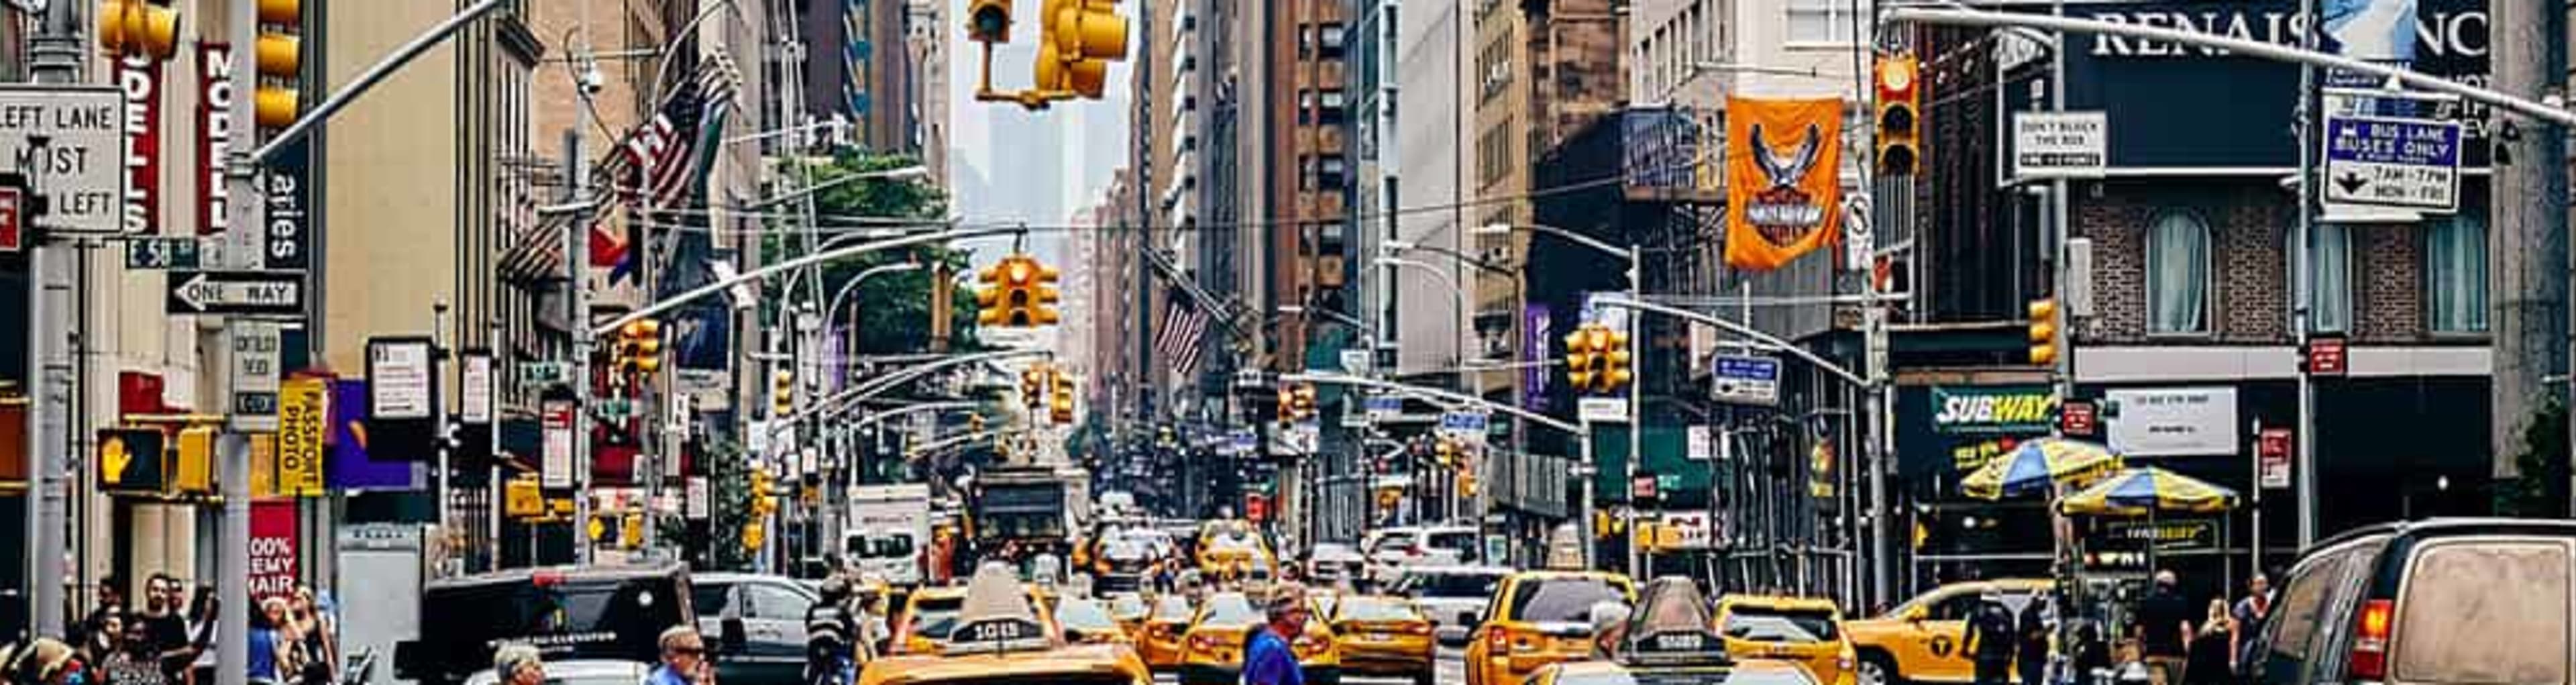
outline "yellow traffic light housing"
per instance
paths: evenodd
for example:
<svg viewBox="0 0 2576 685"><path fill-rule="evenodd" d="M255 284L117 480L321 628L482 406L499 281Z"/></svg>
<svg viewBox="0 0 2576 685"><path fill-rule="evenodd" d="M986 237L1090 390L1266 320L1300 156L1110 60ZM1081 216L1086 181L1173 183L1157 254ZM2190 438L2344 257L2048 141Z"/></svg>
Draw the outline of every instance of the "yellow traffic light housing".
<svg viewBox="0 0 2576 685"><path fill-rule="evenodd" d="M1316 387L1310 383L1301 383L1294 386L1291 401L1295 417L1301 421L1314 419L1316 415Z"/></svg>
<svg viewBox="0 0 2576 685"><path fill-rule="evenodd" d="M1281 424L1293 423L1296 419L1297 415L1294 404L1295 392L1293 384L1283 383L1276 388L1276 401L1274 407L1276 421Z"/></svg>
<svg viewBox="0 0 2576 685"><path fill-rule="evenodd" d="M1565 362L1570 389L1577 393L1587 392L1591 386L1599 359L1591 344L1589 333L1590 324L1586 324L1563 338L1565 349Z"/></svg>
<svg viewBox="0 0 2576 685"><path fill-rule="evenodd" d="M1045 0L1037 60L1034 66L1035 89L1042 92L1068 93L1096 100L1103 95L1109 61L1124 61L1126 54L1128 27L1125 19L1118 15L1115 3L1103 0Z"/></svg>
<svg viewBox="0 0 2576 685"><path fill-rule="evenodd" d="M1050 408L1050 415L1054 422L1061 425L1070 425L1074 418L1074 384L1070 376L1058 369L1052 372L1052 396Z"/></svg>
<svg viewBox="0 0 2576 685"><path fill-rule="evenodd" d="M1003 326L1008 320L1008 312L1005 305L1007 287L1004 283L1005 266L1012 260L1007 257L1002 261L978 273L978 280L981 285L975 295L978 307L977 322L984 326Z"/></svg>
<svg viewBox="0 0 2576 685"><path fill-rule="evenodd" d="M1599 326L1600 342L1595 344L1595 348L1603 348L1600 353L1604 361L1602 373L1595 379L1600 391L1606 393L1615 392L1629 383L1633 376L1630 367L1631 360L1630 339L1626 332Z"/></svg>
<svg viewBox="0 0 2576 685"><path fill-rule="evenodd" d="M765 466L756 465L750 475L749 499L751 511L757 516L765 516L775 512L777 507L774 495L774 478Z"/></svg>
<svg viewBox="0 0 2576 685"><path fill-rule="evenodd" d="M300 25L302 16L301 0L256 0L260 26L255 52L257 68L257 86L253 95L256 122L263 128L281 128L293 123L300 111L299 85L301 61Z"/></svg>
<svg viewBox="0 0 2576 685"><path fill-rule="evenodd" d="M1876 154L1878 174L1913 175L1919 172L1921 163L1920 108L1923 85L1916 56L1907 51L1877 55L1872 72L1876 95Z"/></svg>
<svg viewBox="0 0 2576 685"><path fill-rule="evenodd" d="M662 350L661 327L657 320L641 319L628 323L622 330L629 361L637 372L648 374L658 372Z"/></svg>
<svg viewBox="0 0 2576 685"><path fill-rule="evenodd" d="M1012 0L973 0L970 4L967 13L968 40L986 43L1006 43L1010 41L1009 28L1011 22Z"/></svg>
<svg viewBox="0 0 2576 685"><path fill-rule="evenodd" d="M786 368L778 368L773 375L773 401L772 418L783 418L795 414L795 372Z"/></svg>
<svg viewBox="0 0 2576 685"><path fill-rule="evenodd" d="M97 8L98 42L103 52L113 56L137 56L157 60L167 59L173 55L179 41L179 15L173 8L145 0L101 0Z"/></svg>
<svg viewBox="0 0 2576 685"><path fill-rule="evenodd" d="M1629 367L1631 356L1627 334L1599 323L1585 323L1564 337L1569 384L1575 392L1612 392L1631 381L1633 374Z"/></svg>
<svg viewBox="0 0 2576 685"><path fill-rule="evenodd" d="M2027 320L2028 362L2033 365L2052 366L2056 364L2059 352L2055 341L2060 331L2060 311L2057 302L2053 297L2031 300L2027 305Z"/></svg>
<svg viewBox="0 0 2576 685"><path fill-rule="evenodd" d="M1023 406L1033 408L1043 405L1045 398L1045 384L1048 377L1046 368L1042 364L1030 366L1022 371L1020 388Z"/></svg>
<svg viewBox="0 0 2576 685"><path fill-rule="evenodd" d="M169 478L171 490L181 495L215 495L214 471L212 463L213 447L217 430L211 426L191 426L178 432L176 460Z"/></svg>

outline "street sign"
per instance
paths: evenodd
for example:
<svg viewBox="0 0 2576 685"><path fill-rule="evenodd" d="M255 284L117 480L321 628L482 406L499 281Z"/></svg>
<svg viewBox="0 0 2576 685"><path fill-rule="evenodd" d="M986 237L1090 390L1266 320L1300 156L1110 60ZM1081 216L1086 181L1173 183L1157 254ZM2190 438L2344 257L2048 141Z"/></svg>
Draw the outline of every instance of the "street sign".
<svg viewBox="0 0 2576 685"><path fill-rule="evenodd" d="M1626 422L1628 414L1626 398L1617 397L1584 397L1578 402L1578 417L1580 421L1601 422Z"/></svg>
<svg viewBox="0 0 2576 685"><path fill-rule="evenodd" d="M29 175L47 210L42 223L47 229L91 233L124 233L129 223L124 200L128 172L125 100L121 90L111 86L89 86L0 84L0 159L15 165L36 167L12 169ZM135 221L138 228L148 221Z"/></svg>
<svg viewBox="0 0 2576 685"><path fill-rule="evenodd" d="M1339 352L1339 363L1345 373L1356 376L1363 376L1369 374L1372 366L1373 356L1372 351L1365 349L1346 349Z"/></svg>
<svg viewBox="0 0 2576 685"><path fill-rule="evenodd" d="M277 468L277 488L283 496L316 497L324 494L324 442L328 421L329 382L321 378L299 378L282 384L276 452Z"/></svg>
<svg viewBox="0 0 2576 685"><path fill-rule="evenodd" d="M517 365L521 382L528 385L548 385L562 382L569 374L564 362L522 362Z"/></svg>
<svg viewBox="0 0 2576 685"><path fill-rule="evenodd" d="M2013 117L2014 138L2013 171L2015 177L2023 179L2056 178L2101 178L2107 165L2107 117L2103 111L2085 112L2016 112Z"/></svg>
<svg viewBox="0 0 2576 685"><path fill-rule="evenodd" d="M1483 443L1489 428L1489 416L1482 412L1452 411L1441 414L1437 432L1442 435L1477 444Z"/></svg>
<svg viewBox="0 0 2576 685"><path fill-rule="evenodd" d="M2258 486L2262 489L2285 490L2292 486L2292 468L2293 434L2291 430L2282 428L2262 429L2258 434L2257 448L2258 464Z"/></svg>
<svg viewBox="0 0 2576 685"><path fill-rule="evenodd" d="M1715 457L1714 427L1705 425L1693 425L1688 427L1686 433L1686 458L1698 461L1708 461Z"/></svg>
<svg viewBox="0 0 2576 685"><path fill-rule="evenodd" d="M1775 357L1755 355L1715 355L1712 359L1712 398L1720 402L1768 406L1777 406L1779 399L1780 360Z"/></svg>
<svg viewBox="0 0 2576 685"><path fill-rule="evenodd" d="M2309 339L2301 361L2301 370L2312 376L2342 376L2347 373L2348 361L2346 339L2340 336L2316 336Z"/></svg>
<svg viewBox="0 0 2576 685"><path fill-rule="evenodd" d="M1369 395L1364 401L1369 416L1374 420L1382 421L1395 419L1401 415L1404 402L1402 396L1392 395Z"/></svg>
<svg viewBox="0 0 2576 685"><path fill-rule="evenodd" d="M542 443L541 486L548 489L568 489L574 486L574 434L573 429L575 406L571 401L555 400L543 403L541 419ZM756 424L751 434L755 440L765 440L766 433L765 426ZM765 445L757 445L752 451L757 455Z"/></svg>
<svg viewBox="0 0 2576 685"><path fill-rule="evenodd" d="M460 400L460 421L470 424L486 424L491 422L493 395L494 389L491 372L492 356L488 353L472 353L464 357L460 381L462 396ZM675 407L684 406L685 402L675 402ZM674 399L685 399L684 395Z"/></svg>
<svg viewBox="0 0 2576 685"><path fill-rule="evenodd" d="M2413 118L2353 115L2329 112L2324 121L2324 197L2327 202L2448 212L2457 211L2463 128L2461 122Z"/></svg>
<svg viewBox="0 0 2576 685"><path fill-rule="evenodd" d="M1658 477L1653 475L1638 475L1631 478L1631 488L1630 495L1632 499L1642 500L1656 498L1658 491Z"/></svg>
<svg viewBox="0 0 2576 685"><path fill-rule="evenodd" d="M172 314L234 314L292 316L301 314L305 307L303 274L274 271L171 271L167 279L169 286L165 312Z"/></svg>
<svg viewBox="0 0 2576 685"><path fill-rule="evenodd" d="M2099 428L2097 408L2092 401L2068 400L2060 405L2060 431L2071 437L2090 437L2096 434Z"/></svg>
<svg viewBox="0 0 2576 685"><path fill-rule="evenodd" d="M125 242L125 265L128 270L169 270L174 269L193 270L202 267L201 241L197 236L177 235L156 235L152 236L137 236Z"/></svg>
<svg viewBox="0 0 2576 685"><path fill-rule="evenodd" d="M230 354L230 400L227 404L231 428L239 432L275 432L280 427L278 422L282 340L281 331L275 322L251 319L229 321L225 328Z"/></svg>
<svg viewBox="0 0 2576 685"><path fill-rule="evenodd" d="M1658 530L1673 531L1673 544L1664 546L1668 549L1705 549L1710 545L1713 538L1709 514L1705 512L1668 512L1661 513Z"/></svg>
<svg viewBox="0 0 2576 685"><path fill-rule="evenodd" d="M25 242L25 215L26 211L25 192L16 187L0 186L0 252L18 252L23 250Z"/></svg>
<svg viewBox="0 0 2576 685"><path fill-rule="evenodd" d="M425 338L408 338L379 338L369 340L367 346L367 371L371 398L370 414L373 419L430 419L434 401L431 341Z"/></svg>

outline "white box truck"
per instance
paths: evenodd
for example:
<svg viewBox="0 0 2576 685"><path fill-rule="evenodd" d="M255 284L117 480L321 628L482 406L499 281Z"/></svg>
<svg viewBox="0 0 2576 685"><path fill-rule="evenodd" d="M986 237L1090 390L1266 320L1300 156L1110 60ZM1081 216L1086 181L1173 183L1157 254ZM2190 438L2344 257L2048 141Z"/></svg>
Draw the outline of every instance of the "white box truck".
<svg viewBox="0 0 2576 685"><path fill-rule="evenodd" d="M922 557L931 540L930 490L926 484L857 485L851 489L850 519L845 527L841 548L845 563L865 577L876 578L895 585L916 586L925 580Z"/></svg>

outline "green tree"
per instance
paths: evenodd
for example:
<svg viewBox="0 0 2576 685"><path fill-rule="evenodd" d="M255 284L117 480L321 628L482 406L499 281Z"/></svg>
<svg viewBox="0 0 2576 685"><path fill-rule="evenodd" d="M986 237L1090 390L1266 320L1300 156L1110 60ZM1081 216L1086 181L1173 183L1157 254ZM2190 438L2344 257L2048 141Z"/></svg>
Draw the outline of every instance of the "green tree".
<svg viewBox="0 0 2576 685"><path fill-rule="evenodd" d="M2495 483L2497 514L2509 516L2543 518L2558 518L2567 515L2569 503L2569 407L2563 402L2552 396L2537 410L2523 437L2523 450L2517 457L2518 477Z"/></svg>
<svg viewBox="0 0 2576 685"><path fill-rule="evenodd" d="M907 156L847 151L821 163L791 163L785 173L800 188L809 173L819 191L813 195L814 232L806 233L799 205L781 208L762 244L765 264L791 258L839 235L855 231L936 230L948 212L948 198L938 186L909 179L867 179L838 183L833 180L856 174L898 169L918 164ZM826 313L862 355L927 351L931 337L931 302L937 273L968 273L968 254L941 246L924 245L897 251L873 252L821 265L819 291L811 294L818 307L830 304L829 298L866 269L908 260L923 265L919 271L878 275L860 283L839 311ZM977 349L973 292L961 288L951 291L952 318L950 345L952 350ZM782 278L769 287L775 293L783 292L788 282ZM773 324L780 320L774 306L764 317ZM784 298L771 297L768 302L781 303Z"/></svg>

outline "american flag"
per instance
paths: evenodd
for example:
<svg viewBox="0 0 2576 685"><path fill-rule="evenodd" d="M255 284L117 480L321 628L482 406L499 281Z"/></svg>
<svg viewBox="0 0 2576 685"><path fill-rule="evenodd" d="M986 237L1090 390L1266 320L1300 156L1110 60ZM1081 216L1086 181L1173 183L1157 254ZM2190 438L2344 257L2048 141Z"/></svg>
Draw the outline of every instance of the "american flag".
<svg viewBox="0 0 2576 685"><path fill-rule="evenodd" d="M1192 372L1202 352L1202 340L1211 316L1183 291L1175 288L1170 290L1165 316L1155 341L1156 354L1169 361L1169 367L1174 373L1186 376Z"/></svg>
<svg viewBox="0 0 2576 685"><path fill-rule="evenodd" d="M731 108L738 93L741 75L726 55L716 52L701 63L695 75L683 83L664 102L651 120L631 134L621 146L630 178L623 189L640 210L655 211L667 209L679 200L695 179L700 153L702 126L720 120L722 113Z"/></svg>

